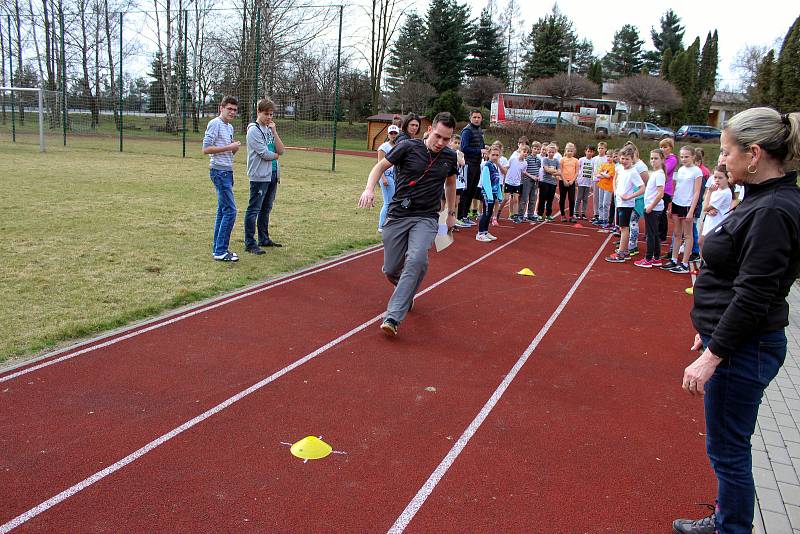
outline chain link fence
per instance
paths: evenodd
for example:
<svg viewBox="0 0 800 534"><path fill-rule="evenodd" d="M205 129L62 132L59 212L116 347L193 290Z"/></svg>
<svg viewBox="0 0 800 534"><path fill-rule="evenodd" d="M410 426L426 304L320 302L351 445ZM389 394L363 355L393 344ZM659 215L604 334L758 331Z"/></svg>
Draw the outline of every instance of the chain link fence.
<svg viewBox="0 0 800 534"><path fill-rule="evenodd" d="M216 115L222 95L234 95L240 102L236 133L244 136L247 124L255 119L256 100L267 96L276 103L275 121L286 146L310 147L332 152L333 167L337 142L348 144L348 138L364 140L361 129L341 129L339 98L343 5L318 6L297 0L254 1L237 8L218 7L215 0L155 3L154 11L130 10L131 4L112 4L107 0L73 0L69 3L46 0L38 6L15 3L16 8L0 17L0 87L43 88L45 131L48 144L87 145L113 150L182 155L197 153L207 122ZM3 89L0 93L0 142L39 143L38 94Z"/></svg>

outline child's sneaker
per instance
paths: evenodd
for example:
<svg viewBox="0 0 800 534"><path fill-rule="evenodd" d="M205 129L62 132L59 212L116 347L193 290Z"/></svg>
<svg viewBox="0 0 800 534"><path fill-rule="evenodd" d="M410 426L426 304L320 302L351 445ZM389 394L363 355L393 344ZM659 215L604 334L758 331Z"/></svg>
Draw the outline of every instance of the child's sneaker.
<svg viewBox="0 0 800 534"><path fill-rule="evenodd" d="M471 224L470 224L463 219L457 219L454 225L458 228L467 228L471 226Z"/></svg>
<svg viewBox="0 0 800 534"><path fill-rule="evenodd" d="M549 222L553 222L555 219L555 217L551 216L547 216L546 219Z"/></svg>
<svg viewBox="0 0 800 534"><path fill-rule="evenodd" d="M645 268L649 269L653 267L652 263L648 260L644 258L634 262L634 265L638 267Z"/></svg>
<svg viewBox="0 0 800 534"><path fill-rule="evenodd" d="M661 259L659 258L655 258L649 261L652 267L657 268L655 267L659 268L663 266L663 263Z"/></svg>
<svg viewBox="0 0 800 534"><path fill-rule="evenodd" d="M484 242L488 242L492 241L492 239L488 237L488 233L478 233L475 238L477 241Z"/></svg>
<svg viewBox="0 0 800 534"><path fill-rule="evenodd" d="M670 268L670 272L678 274L688 274L690 271L688 265L687 265L683 263L678 263L676 266L671 269Z"/></svg>
<svg viewBox="0 0 800 534"><path fill-rule="evenodd" d="M574 223L577 222L577 221L576 217L572 216L571 216L569 220L570 223Z"/></svg>
<svg viewBox="0 0 800 534"><path fill-rule="evenodd" d="M612 263L623 263L626 261L627 257L615 252L609 256L605 258L605 261Z"/></svg>
<svg viewBox="0 0 800 534"><path fill-rule="evenodd" d="M662 266L661 267L662 270L670 270L674 268L679 264L671 259L667 260L669 261L664 262Z"/></svg>
<svg viewBox="0 0 800 534"><path fill-rule="evenodd" d="M628 249L628 255L631 256L635 256L639 254L640 252L638 248Z"/></svg>
<svg viewBox="0 0 800 534"><path fill-rule="evenodd" d="M491 225L494 226L499 226L499 224L496 218L493 218L491 221Z"/></svg>

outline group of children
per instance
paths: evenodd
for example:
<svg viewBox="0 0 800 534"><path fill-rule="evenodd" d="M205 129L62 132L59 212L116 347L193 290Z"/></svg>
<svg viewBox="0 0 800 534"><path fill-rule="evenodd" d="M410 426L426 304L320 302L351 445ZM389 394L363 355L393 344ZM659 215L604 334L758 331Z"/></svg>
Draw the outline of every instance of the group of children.
<svg viewBox="0 0 800 534"><path fill-rule="evenodd" d="M646 236L644 257L632 263L641 268L659 268L680 274L690 272L690 262L700 260L699 249L702 237L722 222L739 200L729 184L725 165L717 165L713 176L705 166L703 149L687 146L680 147L679 158L672 153L674 145L673 139L665 139L649 155L649 166L642 160L635 144L629 141L621 149L609 151L606 142L585 146L583 157L577 158L576 145L567 142L562 156L556 143L531 142L525 137L520 137L516 151L508 158L503 156L503 145L499 140L488 146L481 167L478 201L474 201L469 216L456 221L457 230L477 226L476 241L489 242L498 239L488 231L508 209L508 220L517 223L555 221L553 204L557 192L561 222L588 221L589 197L594 196L592 223L601 232L612 232L619 237L616 251L604 259L610 263L624 263L640 253L638 245L640 220L644 219ZM459 174L457 178L457 194L462 195L466 187L466 169L457 134L450 145L459 153ZM666 211L672 214L672 239L666 239ZM661 244L670 245L667 254L661 255Z"/></svg>

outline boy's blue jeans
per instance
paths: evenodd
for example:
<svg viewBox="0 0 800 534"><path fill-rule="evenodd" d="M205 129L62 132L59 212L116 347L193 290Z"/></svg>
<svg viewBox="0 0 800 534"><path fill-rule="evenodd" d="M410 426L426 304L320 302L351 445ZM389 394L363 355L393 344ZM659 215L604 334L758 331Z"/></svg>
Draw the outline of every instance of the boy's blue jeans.
<svg viewBox="0 0 800 534"><path fill-rule="evenodd" d="M386 219L388 211L388 206L394 196L395 190L395 184L394 177L389 175L384 175L388 181L388 185L384 185L382 179L378 180L380 185L383 198L383 205L380 212L378 228L382 230Z"/></svg>
<svg viewBox="0 0 800 534"><path fill-rule="evenodd" d="M718 481L716 521L717 532L721 534L750 534L753 520L755 489L752 471L751 437L754 431L760 403L765 389L777 374L785 359L787 344L786 336L782 330L755 336L743 344L733 356L722 361L706 385L704 401L706 424L706 440L707 452ZM701 336L705 347L710 340L709 336Z"/></svg>
<svg viewBox="0 0 800 534"><path fill-rule="evenodd" d="M233 192L232 190L234 181L233 176L233 171L229 171L216 169L210 169L210 177L216 189L218 198L218 204L215 222L213 229L213 255L224 255L228 250L230 237L235 221L237 213Z"/></svg>
<svg viewBox="0 0 800 534"><path fill-rule="evenodd" d="M693 244L691 254L699 254L700 252L699 240L698 231L698 218L694 218L692 226L693 236Z"/></svg>
<svg viewBox="0 0 800 534"><path fill-rule="evenodd" d="M278 185L276 172L274 170L271 182L250 182L250 195L244 223L245 237L245 249L253 249L258 245L264 245L270 242L269 231L269 219L276 195ZM258 240L255 239L256 231Z"/></svg>

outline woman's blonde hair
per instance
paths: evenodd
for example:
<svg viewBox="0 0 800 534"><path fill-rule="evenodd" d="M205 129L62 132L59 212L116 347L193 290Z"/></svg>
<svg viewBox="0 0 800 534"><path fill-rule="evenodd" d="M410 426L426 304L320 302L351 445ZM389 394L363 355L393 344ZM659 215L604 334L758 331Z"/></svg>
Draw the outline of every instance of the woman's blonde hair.
<svg viewBox="0 0 800 534"><path fill-rule="evenodd" d="M782 163L800 159L800 112L782 114L771 108L759 107L745 110L735 115L726 123L724 130L741 147L745 149L753 145L757 145L771 157Z"/></svg>
<svg viewBox="0 0 800 534"><path fill-rule="evenodd" d="M667 146L674 151L674 141L671 137L666 137L659 142L659 147L663 148Z"/></svg>

